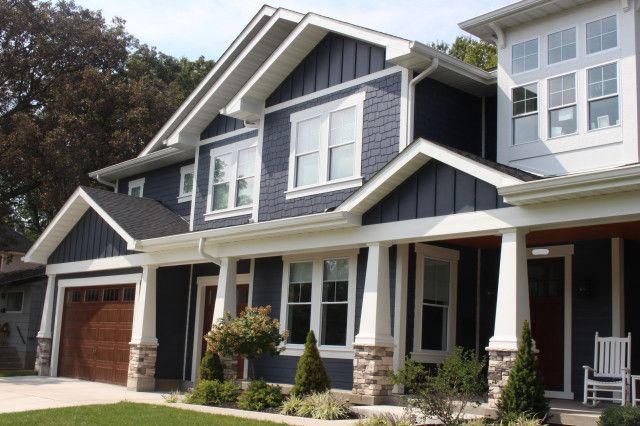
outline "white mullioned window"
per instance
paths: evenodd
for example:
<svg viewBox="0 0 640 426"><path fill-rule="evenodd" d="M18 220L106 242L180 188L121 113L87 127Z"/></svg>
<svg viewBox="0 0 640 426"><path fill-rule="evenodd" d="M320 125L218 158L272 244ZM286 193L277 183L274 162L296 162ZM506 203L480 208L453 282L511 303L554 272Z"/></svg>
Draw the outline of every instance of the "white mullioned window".
<svg viewBox="0 0 640 426"><path fill-rule="evenodd" d="M565 75L548 80L548 97L549 119L549 137L551 138L573 134L577 132L577 116L576 101L575 78L575 73Z"/></svg>
<svg viewBox="0 0 640 426"><path fill-rule="evenodd" d="M572 59L576 57L576 27L556 32L548 35L548 65Z"/></svg>
<svg viewBox="0 0 640 426"><path fill-rule="evenodd" d="M366 92L360 92L345 98L291 114L291 137L288 188L285 198L293 198L362 185L361 168L362 134L363 122L363 108Z"/></svg>
<svg viewBox="0 0 640 426"><path fill-rule="evenodd" d="M587 70L589 130L599 129L620 124L619 107L617 63L612 63L606 65L595 67Z"/></svg>
<svg viewBox="0 0 640 426"><path fill-rule="evenodd" d="M512 90L513 144L515 145L539 140L538 127L538 94L537 83L533 83L525 86L517 87Z"/></svg>
<svg viewBox="0 0 640 426"><path fill-rule="evenodd" d="M128 195L136 197L143 197L144 191L145 178L142 178L130 181L129 180L128 187Z"/></svg>
<svg viewBox="0 0 640 426"><path fill-rule="evenodd" d="M415 304L414 347L412 358L421 362L434 363L442 362L443 358L455 347L456 331L457 283L459 252L455 250L424 244L416 244L416 271Z"/></svg>
<svg viewBox="0 0 640 426"><path fill-rule="evenodd" d="M351 349L354 337L355 313L355 299L357 252L349 251L323 255L297 256L286 257L284 264L282 290L281 328L289 333L284 355L299 355L303 348L308 330L314 330L321 353L335 357L352 357Z"/></svg>
<svg viewBox="0 0 640 426"><path fill-rule="evenodd" d="M180 183L178 199L179 202L185 202L190 200L193 192L194 178L194 164L190 164L181 167L180 172Z"/></svg>
<svg viewBox="0 0 640 426"><path fill-rule="evenodd" d="M538 68L538 38L529 40L512 45L512 74L516 74L536 69Z"/></svg>
<svg viewBox="0 0 640 426"><path fill-rule="evenodd" d="M250 213L254 200L255 181L258 174L257 168L258 162L256 156L256 140L254 138L224 146L212 148L210 152L209 187L207 201L207 210L205 214L205 220L227 217Z"/></svg>
<svg viewBox="0 0 640 426"><path fill-rule="evenodd" d="M587 54L591 54L617 47L617 17L615 15L590 22L586 24L586 50Z"/></svg>

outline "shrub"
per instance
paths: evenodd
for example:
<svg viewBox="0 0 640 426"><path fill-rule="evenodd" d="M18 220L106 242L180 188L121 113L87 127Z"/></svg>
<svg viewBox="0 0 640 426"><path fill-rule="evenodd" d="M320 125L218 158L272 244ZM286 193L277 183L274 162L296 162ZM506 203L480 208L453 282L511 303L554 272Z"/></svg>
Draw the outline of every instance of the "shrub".
<svg viewBox="0 0 640 426"><path fill-rule="evenodd" d="M165 402L169 404L181 402L182 398L182 394L178 391L177 390L167 394L163 394L162 396Z"/></svg>
<svg viewBox="0 0 640 426"><path fill-rule="evenodd" d="M298 412L304 401L302 397L296 395L290 394L289 399L285 400L281 407L280 414L287 415L299 415Z"/></svg>
<svg viewBox="0 0 640 426"><path fill-rule="evenodd" d="M238 399L238 406L243 409L257 411L263 411L269 408L275 408L280 407L284 399L280 386L267 384L264 380L257 380L252 382L247 389L242 393Z"/></svg>
<svg viewBox="0 0 640 426"><path fill-rule="evenodd" d="M540 374L537 357L533 354L531 333L528 322L524 321L522 329L522 335L514 365L509 374L509 378L501 396L498 406L501 418L511 419L522 414L542 419L548 414L548 405L544 395L544 388L542 378Z"/></svg>
<svg viewBox="0 0 640 426"><path fill-rule="evenodd" d="M254 366L252 361L264 354L268 354L272 356L278 355L284 348L279 345L286 340L287 334L279 332L280 326L279 321L270 317L271 307L248 307L237 317L232 317L228 312L215 324L210 332L205 337L210 348L215 352L227 357L233 357L242 356L250 361L252 377L255 378Z"/></svg>
<svg viewBox="0 0 640 426"><path fill-rule="evenodd" d="M367 418L359 420L356 424L356 426L412 426L415 422L410 418L406 414L402 416L395 415L391 413L383 413Z"/></svg>
<svg viewBox="0 0 640 426"><path fill-rule="evenodd" d="M409 395L417 393L427 380L427 371L424 364L411 359L407 357L404 367L395 373L391 373L391 379L392 383L403 386L405 393Z"/></svg>
<svg viewBox="0 0 640 426"><path fill-rule="evenodd" d="M603 412L598 423L601 426L631 426L640 425L640 407L626 406L612 406L606 408Z"/></svg>
<svg viewBox="0 0 640 426"><path fill-rule="evenodd" d="M293 395L289 399L282 407L281 414L285 414L322 420L336 420L348 418L350 414L350 402L336 397L329 392L309 394L303 397Z"/></svg>
<svg viewBox="0 0 640 426"><path fill-rule="evenodd" d="M218 355L210 350L207 350L204 357L202 359L199 369L199 381L206 380L211 380L224 381L224 371L222 363Z"/></svg>
<svg viewBox="0 0 640 426"><path fill-rule="evenodd" d="M324 366L317 348L317 342L313 330L309 330L306 339L304 352L298 361L295 378L295 384L290 392L295 395L303 395L327 391L330 387L330 380Z"/></svg>
<svg viewBox="0 0 640 426"><path fill-rule="evenodd" d="M233 380L230 380L222 382L215 380L203 380L197 384L193 391L185 399L185 403L193 404L215 406L220 406L228 403L233 402L237 399L240 389Z"/></svg>

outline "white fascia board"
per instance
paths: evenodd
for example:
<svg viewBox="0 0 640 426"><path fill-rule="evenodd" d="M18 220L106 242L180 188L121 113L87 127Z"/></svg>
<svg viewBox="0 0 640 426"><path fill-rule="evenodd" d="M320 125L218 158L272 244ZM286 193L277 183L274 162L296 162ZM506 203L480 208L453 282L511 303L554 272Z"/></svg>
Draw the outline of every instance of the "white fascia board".
<svg viewBox="0 0 640 426"><path fill-rule="evenodd" d="M578 198L607 193L634 191L640 189L640 165L636 164L617 168L550 178L506 186L499 188L498 192L506 202L512 205L522 205L559 200Z"/></svg>
<svg viewBox="0 0 640 426"><path fill-rule="evenodd" d="M189 106L202 91L213 77L217 73L227 64L229 58L232 54L264 16L272 16L276 11L276 9L265 4L252 19L230 46L215 63L214 66L176 111L156 134L150 142L139 155L139 157L145 156L155 149L166 137L167 132L184 113Z"/></svg>
<svg viewBox="0 0 640 426"><path fill-rule="evenodd" d="M480 163L432 142L420 138L410 145L391 161L379 172L339 206L336 210L349 212L353 214L362 214L383 198L395 187L416 171L430 159L434 159L466 173L499 188L508 185L521 184L521 180Z"/></svg>
<svg viewBox="0 0 640 426"><path fill-rule="evenodd" d="M253 76L221 111L225 115L240 117L243 113L243 99L248 98L252 102L261 101L265 99L257 100L249 93L271 69L278 60L304 33L313 31L318 32L319 39L330 32L341 34L377 45L385 47L386 55L385 60L390 61L396 58L409 54L411 49L409 40L396 37L369 29L311 13L303 18L298 25ZM299 62L290 61L289 68L294 69ZM299 52L301 61L308 52Z"/></svg>
<svg viewBox="0 0 640 426"><path fill-rule="evenodd" d="M101 178L118 178L137 173L139 167L159 161L169 159L173 157L180 157L184 155L184 151L174 147L159 150L151 153L143 157L137 157L112 165L103 168L89 173L88 176L94 179Z"/></svg>

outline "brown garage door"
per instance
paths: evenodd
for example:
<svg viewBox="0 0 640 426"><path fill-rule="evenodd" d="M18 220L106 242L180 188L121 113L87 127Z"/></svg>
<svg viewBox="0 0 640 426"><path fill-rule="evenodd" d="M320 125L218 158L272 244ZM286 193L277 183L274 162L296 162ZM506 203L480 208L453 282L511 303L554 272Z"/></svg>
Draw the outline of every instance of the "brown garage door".
<svg viewBox="0 0 640 426"><path fill-rule="evenodd" d="M102 382L126 385L133 314L133 308L135 297L135 285L118 285L113 286L78 288L68 288L65 293L58 372L60 376L70 377Z"/></svg>

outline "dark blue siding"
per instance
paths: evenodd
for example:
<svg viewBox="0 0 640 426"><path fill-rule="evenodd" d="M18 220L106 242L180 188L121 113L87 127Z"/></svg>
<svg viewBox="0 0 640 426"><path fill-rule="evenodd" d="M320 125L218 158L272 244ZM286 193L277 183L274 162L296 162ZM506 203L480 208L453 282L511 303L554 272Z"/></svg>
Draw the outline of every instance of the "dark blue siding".
<svg viewBox="0 0 640 426"><path fill-rule="evenodd" d="M363 215L363 221L364 225L436 216L492 209L503 206L498 204L498 195L495 187L443 163L432 160L408 178L387 196Z"/></svg>
<svg viewBox="0 0 640 426"><path fill-rule="evenodd" d="M179 163L164 167L141 174L129 177L125 179L120 179L118 183L118 193L128 194L128 182L141 178L145 178L143 197L154 199L158 201L171 210L188 220L190 215L191 200L189 200L179 203L178 199L180 180L180 171L181 167L193 163L193 159Z"/></svg>
<svg viewBox="0 0 640 426"><path fill-rule="evenodd" d="M93 209L89 208L77 223L48 258L48 263L62 263L102 258L125 255L135 253L127 249L127 244L124 239L105 222Z"/></svg>
<svg viewBox="0 0 640 426"><path fill-rule="evenodd" d="M365 90L362 160L361 164L363 179L368 180L398 153L399 143L400 89L400 73L391 75L332 94L271 113L265 116L259 214L259 220L264 221L323 212L328 208L335 207L345 200L355 189L342 190L288 200L284 199L288 181L288 161L290 150L290 114L345 97Z"/></svg>
<svg viewBox="0 0 640 426"><path fill-rule="evenodd" d="M250 215L245 215L208 221L203 220L207 207L207 202L209 179L209 174L211 161L210 152L211 149L227 145L244 140L257 137L258 130L256 130L232 137L216 142L203 145L199 147L198 160L197 180L195 187L196 192L195 196L194 217L193 230L196 231L244 224L249 223Z"/></svg>
<svg viewBox="0 0 640 426"><path fill-rule="evenodd" d="M321 41L266 100L267 107L283 102L370 74L385 69L385 49L383 48L335 34L330 33Z"/></svg>
<svg viewBox="0 0 640 426"><path fill-rule="evenodd" d="M182 379L185 347L186 319L189 293L191 265L182 265L181 266L165 267L157 268L157 284L156 307L157 311L156 322L156 332L159 345L157 351L156 378L169 379Z"/></svg>
<svg viewBox="0 0 640 426"><path fill-rule="evenodd" d="M485 158L493 161L497 161L497 97L485 97Z"/></svg>
<svg viewBox="0 0 640 426"><path fill-rule="evenodd" d="M238 119L220 114L218 114L207 126L201 133L200 138L202 140L227 133L232 131L237 130L244 128L244 122Z"/></svg>

